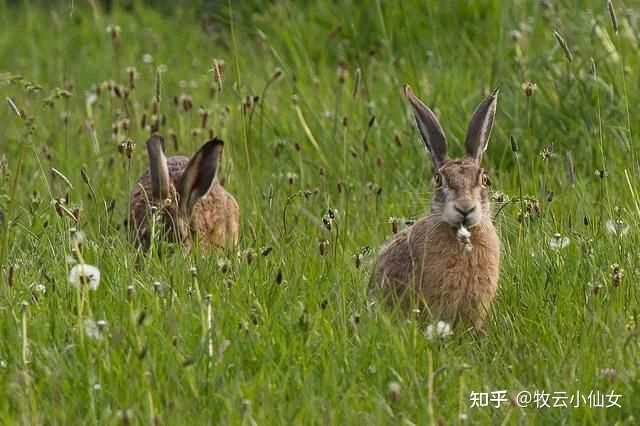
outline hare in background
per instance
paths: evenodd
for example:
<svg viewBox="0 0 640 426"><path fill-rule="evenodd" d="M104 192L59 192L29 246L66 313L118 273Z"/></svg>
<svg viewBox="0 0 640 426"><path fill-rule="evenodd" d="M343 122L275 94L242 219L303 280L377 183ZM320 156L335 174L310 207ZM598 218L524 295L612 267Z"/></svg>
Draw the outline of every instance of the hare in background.
<svg viewBox="0 0 640 426"><path fill-rule="evenodd" d="M434 113L414 94L409 86L405 86L405 94L413 110L420 135L431 157L433 165L433 194L431 212L393 237L382 248L373 271L372 284L394 298L411 297L435 317L453 323L462 322L481 329L498 287L500 258L500 241L493 224L489 192L490 179L481 166L481 159L487 147L494 121L498 94L497 89L476 108L468 128L465 145L466 155L463 159L448 159L446 138L439 122Z"/></svg>
<svg viewBox="0 0 640 426"><path fill-rule="evenodd" d="M202 248L234 246L239 240L239 207L233 196L226 191L216 178L217 167L222 154L223 142L217 138L205 143L191 159L184 156L173 156L167 159L164 153L164 139L154 133L146 143L149 160L149 171L139 178L130 195L130 211L129 215L130 227L134 240L147 250L153 238L162 238L169 241L178 242L189 250L195 238Z"/></svg>

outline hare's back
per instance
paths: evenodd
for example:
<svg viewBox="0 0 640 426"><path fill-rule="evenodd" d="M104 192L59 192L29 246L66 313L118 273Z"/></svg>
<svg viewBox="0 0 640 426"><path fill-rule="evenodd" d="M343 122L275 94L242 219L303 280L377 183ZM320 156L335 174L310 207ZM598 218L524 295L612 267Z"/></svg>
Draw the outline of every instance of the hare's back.
<svg viewBox="0 0 640 426"><path fill-rule="evenodd" d="M203 242L207 245L224 246L237 242L239 229L239 208L237 203L233 196L226 191L218 181L214 182L206 195L196 202L191 218L192 226L201 237Z"/></svg>
<svg viewBox="0 0 640 426"><path fill-rule="evenodd" d="M427 217L419 220L414 224L396 234L384 244L380 252L374 269L373 284L390 290L403 291L415 285L415 278L422 278L422 270L430 259L425 259L425 253L433 242L428 240L436 227L431 218Z"/></svg>

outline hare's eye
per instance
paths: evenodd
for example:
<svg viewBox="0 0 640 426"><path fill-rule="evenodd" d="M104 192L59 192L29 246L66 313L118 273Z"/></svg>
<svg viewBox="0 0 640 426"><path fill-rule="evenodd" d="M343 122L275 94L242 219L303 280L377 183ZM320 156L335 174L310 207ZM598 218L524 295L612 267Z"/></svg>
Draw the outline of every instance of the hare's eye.
<svg viewBox="0 0 640 426"><path fill-rule="evenodd" d="M487 187L491 185L491 182L489 177L487 174L483 174L482 177L482 186Z"/></svg>
<svg viewBox="0 0 640 426"><path fill-rule="evenodd" d="M442 186L442 176L438 173L436 173L433 178L434 185L437 189L438 188Z"/></svg>

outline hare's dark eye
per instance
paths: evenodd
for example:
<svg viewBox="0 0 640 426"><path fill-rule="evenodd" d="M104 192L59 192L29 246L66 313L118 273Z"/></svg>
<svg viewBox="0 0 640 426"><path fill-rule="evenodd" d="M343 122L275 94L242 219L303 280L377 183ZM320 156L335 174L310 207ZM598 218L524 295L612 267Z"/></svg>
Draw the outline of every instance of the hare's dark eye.
<svg viewBox="0 0 640 426"><path fill-rule="evenodd" d="M433 178L434 187L439 188L442 186L442 176L438 173L436 173Z"/></svg>
<svg viewBox="0 0 640 426"><path fill-rule="evenodd" d="M489 177L488 175L483 173L482 176L482 186L487 187L491 186L491 182Z"/></svg>

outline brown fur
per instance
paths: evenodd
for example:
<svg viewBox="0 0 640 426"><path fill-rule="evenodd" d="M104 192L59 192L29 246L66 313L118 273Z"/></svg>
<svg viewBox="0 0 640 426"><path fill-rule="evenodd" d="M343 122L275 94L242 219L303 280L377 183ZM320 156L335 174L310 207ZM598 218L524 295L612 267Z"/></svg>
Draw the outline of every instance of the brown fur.
<svg viewBox="0 0 640 426"><path fill-rule="evenodd" d="M383 246L372 274L372 286L380 288L395 300L414 301L427 310L432 316L452 323L463 322L481 328L497 292L500 266L500 242L493 223L488 188L488 177L480 165L482 157L489 140L495 114L498 93L497 89L477 107L471 120L465 144L466 156L460 160L447 160L447 144L443 130L434 113L414 95L410 88L406 85L405 93L414 111L417 127L433 162L434 168L434 192L430 214L396 235ZM462 227L470 232L469 240L457 234Z"/></svg>
<svg viewBox="0 0 640 426"><path fill-rule="evenodd" d="M188 220L180 220L178 213L179 196L176 190L180 179L190 159L183 156L175 156L167 159L167 164L171 183L170 194L170 204L163 207L158 206L160 213L156 228L158 233L165 233L164 237L170 240L178 240L188 248L192 245L194 235L200 246L205 248L234 246L239 240L239 207L233 196L225 190L217 180L213 182L207 193L197 201ZM144 247L148 248L151 236L150 210L153 205L150 173L148 172L139 178L130 195L130 217L131 229L133 238ZM174 226L163 226L167 223Z"/></svg>
<svg viewBox="0 0 640 426"><path fill-rule="evenodd" d="M383 246L374 270L373 282L394 298L405 298L414 299L429 310L433 316L454 323L461 320L480 329L497 291L500 265L500 242L494 227L490 220L481 223L470 229L473 248L470 254L464 254L462 244L456 239L456 230L440 220L437 215L430 215L418 221L410 227L397 234Z"/></svg>

